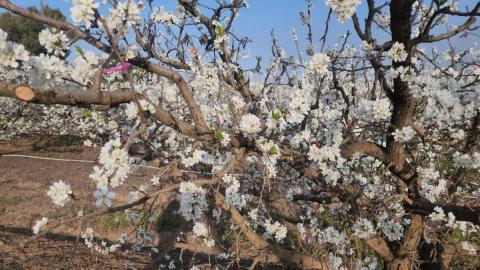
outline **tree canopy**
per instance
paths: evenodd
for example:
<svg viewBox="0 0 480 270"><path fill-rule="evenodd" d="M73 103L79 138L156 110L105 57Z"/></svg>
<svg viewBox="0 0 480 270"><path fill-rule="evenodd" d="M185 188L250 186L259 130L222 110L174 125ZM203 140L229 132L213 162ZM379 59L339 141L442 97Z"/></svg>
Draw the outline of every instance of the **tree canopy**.
<svg viewBox="0 0 480 270"><path fill-rule="evenodd" d="M78 194L67 179L58 179L47 190L53 207L64 213L62 217L44 214L33 226L34 238L68 224L81 223L84 243L99 252L110 252L126 242L124 237L116 243L99 243L91 227L96 217L116 212L124 212L135 229L127 235L133 249L147 249L156 254L160 245L154 242L152 224L163 217L158 198L179 202L177 208L186 228L162 253L177 248L203 252L233 267L247 260L250 270L259 265L283 265L287 269L381 269L398 270L451 268L467 260L472 270L479 265L480 237L480 50L475 46L461 48L456 41L461 37L478 36L480 1L446 0L320 0L317 5L329 11L325 18L313 18L314 1L306 0L306 8L299 16L307 34L301 37L295 29L287 29L297 50L290 55L273 33L269 61L250 68L240 65L241 59L249 56L250 39L235 32L236 18L250 6L246 0L178 0L174 12L151 1L114 1L72 0L71 23L35 14L6 0L0 0L0 7L49 26L42 34L41 43L50 53L35 56L13 42L7 41L7 33L0 31L0 96L28 105L39 104L54 116L73 108L87 108L92 111L67 118L88 134L85 145L101 144L98 158L87 181L94 184L90 194ZM128 176L143 165L159 172L135 186L130 185ZM71 45L66 33L86 42L90 47L77 47L76 55L70 59L59 58ZM333 19L352 25L352 32L330 33ZM323 25L320 38L314 37L313 25ZM88 206L81 213L74 213L82 204ZM52 125L64 122L52 116ZM143 145L144 151L138 151L134 145ZM335 42L326 42L333 34Z"/></svg>

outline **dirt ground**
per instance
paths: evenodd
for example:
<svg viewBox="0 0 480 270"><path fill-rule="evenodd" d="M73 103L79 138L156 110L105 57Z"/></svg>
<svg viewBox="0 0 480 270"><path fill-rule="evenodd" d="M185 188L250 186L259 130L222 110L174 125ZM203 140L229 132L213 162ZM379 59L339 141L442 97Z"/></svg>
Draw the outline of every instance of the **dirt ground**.
<svg viewBox="0 0 480 270"><path fill-rule="evenodd" d="M149 263L149 258L147 254L117 252L113 254L103 255L93 252L82 243L77 241L76 237L58 234L49 234L44 237L22 246L22 243L27 240L32 236L31 232L25 229L1 226L0 229L0 269L123 269L144 268Z"/></svg>
<svg viewBox="0 0 480 270"><path fill-rule="evenodd" d="M249 269L254 264L254 269L298 269L292 265L253 263L257 253L239 235L231 239L231 235L223 240L229 243L235 242L235 250L242 250L242 259L236 258L223 259L214 255L232 251L221 244L210 250L187 234L185 242L178 243L176 239L180 231L186 232L191 225L182 219L177 212L178 204L171 201L179 194L175 192L159 196L156 201L160 207L155 211L159 218L156 222L158 232L156 237L157 247L160 255L151 255L149 248L134 252L131 247L132 239L127 239L127 243L114 253L101 254L87 247L80 236L88 226L94 229L96 244L106 240L109 245L116 242L121 233L134 230L123 213L123 222L113 214L98 217L87 224L79 222L59 227L41 237L33 239L32 227L40 217L49 217L49 222L57 218L76 216L79 210L83 209L87 212L97 209L93 195L95 184L89 177L100 149L85 147L81 138L69 136L55 136L40 139L22 138L6 141L0 141L0 270L5 269L159 269L159 265L164 265L163 269L169 269L169 262L175 262L175 269L190 269L194 265L203 270L210 269ZM151 168L140 167L131 172L126 182L115 190L116 194L113 207L128 203L128 192L152 178L158 171ZM68 203L63 207L55 206L47 194L50 184L60 180L70 184L77 201ZM73 159L93 162L63 161L57 159ZM31 158L31 156L56 159L50 160Z"/></svg>
<svg viewBox="0 0 480 270"><path fill-rule="evenodd" d="M89 163L70 162L35 159L20 157L1 156L6 154L25 155L66 159L95 160L98 154L98 149L84 147L71 141L67 136L58 138L34 139L18 139L6 142L0 142L0 265L0 269L121 269L144 268L151 259L149 254L140 252L134 254L121 251L108 255L102 255L87 248L81 240L76 241L81 229L80 224L66 227L60 227L45 237L23 244L27 240L32 236L31 229L36 220L44 215L51 218L74 213L75 209L67 205L63 208L56 207L48 198L46 192L52 183L59 180L63 180L71 185L77 197L88 198L95 189L95 185L88 177L92 170L93 164ZM101 232L103 237L112 240L117 239L120 233L111 228L111 224L101 219L90 225L97 232ZM130 174L128 186L134 185L152 175L154 171L146 169L140 169ZM115 202L119 204L127 202L126 189L119 191ZM87 209L95 207L92 199L79 203Z"/></svg>
<svg viewBox="0 0 480 270"><path fill-rule="evenodd" d="M160 207L157 213L161 214L163 222L157 235L158 248L162 256L153 256L146 250L136 252L124 247L116 252L104 255L87 248L80 236L81 232L88 226L101 235L102 239L96 239L98 243L103 240L112 242L117 240L121 233L132 229L128 222L117 222L115 216L110 215L101 216L88 224L76 223L66 226L61 226L44 236L34 240L31 229L37 220L45 216L51 220L59 217L74 216L82 208L88 211L95 209L93 194L96 185L89 179L94 163L72 162L21 157L8 155L22 155L60 159L69 159L95 161L100 149L84 147L82 139L68 136L57 136L40 139L22 138L0 142L0 270L5 269L159 269L160 263L166 266L160 269L168 269L169 261L174 261L177 269L189 269L194 265L203 269L248 269L252 261L239 260L232 266L231 261L224 261L207 254L216 254L205 250L203 245L198 245L188 239L189 248L172 249L178 232L184 228L185 222L180 223L175 212L179 206L171 203L176 193L166 194L156 199ZM114 206L128 203L127 196L132 187L137 187L155 174L156 170L149 168L139 168L130 173L124 185L115 189L116 194ZM47 192L50 185L60 179L71 185L75 197L79 199L75 204L68 203L63 207L56 207L48 197ZM254 269L294 269L290 267L259 265ZM166 257L164 251L169 251Z"/></svg>

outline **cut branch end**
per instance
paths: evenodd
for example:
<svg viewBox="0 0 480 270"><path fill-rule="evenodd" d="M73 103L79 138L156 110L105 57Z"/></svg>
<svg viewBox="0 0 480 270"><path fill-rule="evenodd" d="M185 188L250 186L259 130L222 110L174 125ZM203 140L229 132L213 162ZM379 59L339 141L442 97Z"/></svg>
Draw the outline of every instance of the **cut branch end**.
<svg viewBox="0 0 480 270"><path fill-rule="evenodd" d="M35 94L32 88L31 88L27 86L20 86L15 89L15 96L19 99L23 101L30 101L34 98Z"/></svg>

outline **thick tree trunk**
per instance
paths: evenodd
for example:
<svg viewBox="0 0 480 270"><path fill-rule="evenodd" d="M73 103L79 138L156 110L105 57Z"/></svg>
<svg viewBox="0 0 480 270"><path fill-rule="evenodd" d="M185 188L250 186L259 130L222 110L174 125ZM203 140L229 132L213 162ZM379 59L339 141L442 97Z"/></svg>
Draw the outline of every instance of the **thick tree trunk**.
<svg viewBox="0 0 480 270"><path fill-rule="evenodd" d="M421 240L423 236L423 218L418 215L413 215L411 223L404 235L404 239L401 246L399 250L395 255L395 259L389 263L387 263L387 270L407 270L414 269L415 263L418 257L418 248Z"/></svg>
<svg viewBox="0 0 480 270"><path fill-rule="evenodd" d="M393 0L390 5L392 41L395 42L402 43L405 47L406 52L410 54L404 62L393 62L393 67L410 66L411 63L410 56L412 48L410 43L411 33L411 24L412 2L411 0ZM401 128L405 126L411 121L411 117L413 113L414 104L414 100L407 83L398 78L394 79L394 91L392 100L393 106L393 112L392 114L390 132L394 131L397 128ZM402 143L396 142L392 136L390 136L387 143L388 147L388 154L387 158L391 168L398 172L403 172L405 169L405 149Z"/></svg>
<svg viewBox="0 0 480 270"><path fill-rule="evenodd" d="M429 244L425 242L422 242L419 249L419 255L420 259L423 263L419 266L419 269L424 270L436 270L449 269L444 267L443 262L443 255L445 250L442 244L437 243L433 243Z"/></svg>
<svg viewBox="0 0 480 270"><path fill-rule="evenodd" d="M393 62L393 67L410 66L411 44L411 18L413 1L409 0L391 0L390 6L392 41L403 44L407 53L409 54L406 60L402 62ZM396 253L395 257L392 261L387 263L387 269L392 270L409 270L414 268L417 257L417 250L423 235L423 218L419 215L412 215L412 221L405 233L401 247ZM397 128L401 128L409 124L413 115L414 101L407 83L398 78L394 79L394 92L391 98L393 109L391 121L390 134ZM404 175L408 169L406 162L406 150L402 143L396 142L392 136L389 136L387 143L387 161L391 169Z"/></svg>

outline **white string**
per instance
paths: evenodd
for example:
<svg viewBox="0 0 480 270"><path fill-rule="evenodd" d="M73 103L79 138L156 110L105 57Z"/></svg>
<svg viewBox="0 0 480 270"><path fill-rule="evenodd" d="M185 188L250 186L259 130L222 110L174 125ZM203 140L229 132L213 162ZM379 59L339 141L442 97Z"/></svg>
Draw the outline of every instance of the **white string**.
<svg viewBox="0 0 480 270"><path fill-rule="evenodd" d="M5 155L0 155L0 157L18 157L35 159L46 160L58 161L73 162L88 163L92 164L97 162L95 161L88 160L68 159L55 158L43 157L26 155L16 154L3 154ZM157 170L162 170L165 168L161 168L145 165L136 165L139 167ZM204 172L192 171L179 169L180 171L194 173L199 173L203 174L212 175L212 173Z"/></svg>
<svg viewBox="0 0 480 270"><path fill-rule="evenodd" d="M2 157L20 157L36 159L48 160L59 161L77 162L88 163L95 163L95 161L85 160L67 159L51 158L45 157L31 156L27 155L11 154L7 154L3 155L0 155Z"/></svg>

